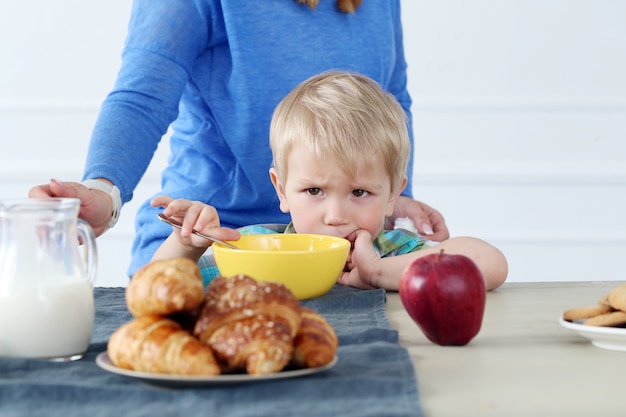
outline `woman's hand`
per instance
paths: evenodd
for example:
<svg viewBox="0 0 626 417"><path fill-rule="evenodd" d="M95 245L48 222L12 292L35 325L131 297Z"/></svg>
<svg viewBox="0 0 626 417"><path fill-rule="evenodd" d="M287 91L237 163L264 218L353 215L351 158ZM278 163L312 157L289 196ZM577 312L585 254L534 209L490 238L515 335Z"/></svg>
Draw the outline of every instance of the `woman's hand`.
<svg viewBox="0 0 626 417"><path fill-rule="evenodd" d="M395 219L400 218L410 218L415 225L420 235L425 237L430 240L440 242L449 239L450 235L444 219L441 213L424 203L405 196L400 196L395 205L393 214L390 220L392 224Z"/></svg>
<svg viewBox="0 0 626 417"><path fill-rule="evenodd" d="M112 215L112 201L110 196L101 191L88 188L79 183L73 182L62 182L56 179L52 179L49 184L38 185L30 189L28 196L31 198L78 198L81 202L78 216L89 223L93 230L95 235L99 236L106 231L108 225Z"/></svg>

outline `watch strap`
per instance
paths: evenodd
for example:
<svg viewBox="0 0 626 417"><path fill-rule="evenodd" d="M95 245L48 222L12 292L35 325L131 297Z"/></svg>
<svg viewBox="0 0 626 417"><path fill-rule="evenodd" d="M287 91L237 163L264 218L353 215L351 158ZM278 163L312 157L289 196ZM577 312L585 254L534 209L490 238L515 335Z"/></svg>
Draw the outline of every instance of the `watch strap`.
<svg viewBox="0 0 626 417"><path fill-rule="evenodd" d="M115 185L111 185L103 181L92 179L81 182L81 184L89 189L93 189L101 191L107 194L111 197L112 201L112 215L110 220L107 226L107 230L114 227L118 220L121 212L122 204L121 196L119 188Z"/></svg>

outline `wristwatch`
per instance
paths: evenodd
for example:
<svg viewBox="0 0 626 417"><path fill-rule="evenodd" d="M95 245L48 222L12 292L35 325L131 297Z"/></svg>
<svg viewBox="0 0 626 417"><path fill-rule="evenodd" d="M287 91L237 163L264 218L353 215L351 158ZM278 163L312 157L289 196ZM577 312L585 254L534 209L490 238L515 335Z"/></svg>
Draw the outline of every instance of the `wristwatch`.
<svg viewBox="0 0 626 417"><path fill-rule="evenodd" d="M81 184L89 189L93 189L101 191L107 194L111 197L112 201L112 215L110 220L105 230L107 230L114 227L118 220L121 212L122 202L119 188L115 185L111 185L103 181L92 179L81 182Z"/></svg>

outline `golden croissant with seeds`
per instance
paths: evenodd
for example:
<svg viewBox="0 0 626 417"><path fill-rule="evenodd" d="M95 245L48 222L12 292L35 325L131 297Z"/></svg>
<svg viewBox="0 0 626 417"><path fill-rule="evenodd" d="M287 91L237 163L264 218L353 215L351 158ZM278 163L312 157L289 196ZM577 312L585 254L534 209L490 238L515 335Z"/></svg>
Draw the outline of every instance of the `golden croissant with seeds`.
<svg viewBox="0 0 626 417"><path fill-rule="evenodd" d="M293 349L293 341L301 323L300 304L291 291L281 284L269 282L259 282L245 275L239 275L231 278L218 277L211 282L207 289L194 329L194 335L201 341L212 348L220 362L227 371L245 370L253 375L274 373L280 371L290 362Z"/></svg>

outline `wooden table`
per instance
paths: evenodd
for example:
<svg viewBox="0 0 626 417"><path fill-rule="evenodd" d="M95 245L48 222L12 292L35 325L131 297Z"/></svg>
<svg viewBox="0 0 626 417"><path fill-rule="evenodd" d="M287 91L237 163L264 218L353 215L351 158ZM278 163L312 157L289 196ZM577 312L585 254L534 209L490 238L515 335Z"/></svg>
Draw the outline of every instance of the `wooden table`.
<svg viewBox="0 0 626 417"><path fill-rule="evenodd" d="M588 340L558 325L558 318L566 308L596 304L600 297L622 282L561 282L557 283L507 283L496 290L489 292L481 332L465 347L442 347L429 342L404 310L397 292L388 295L387 311L391 324L400 331L401 344L407 348L414 362L418 379L420 398L426 417L460 416L464 417L479 416L617 416L626 415L625 391L626 353L595 348Z"/></svg>

